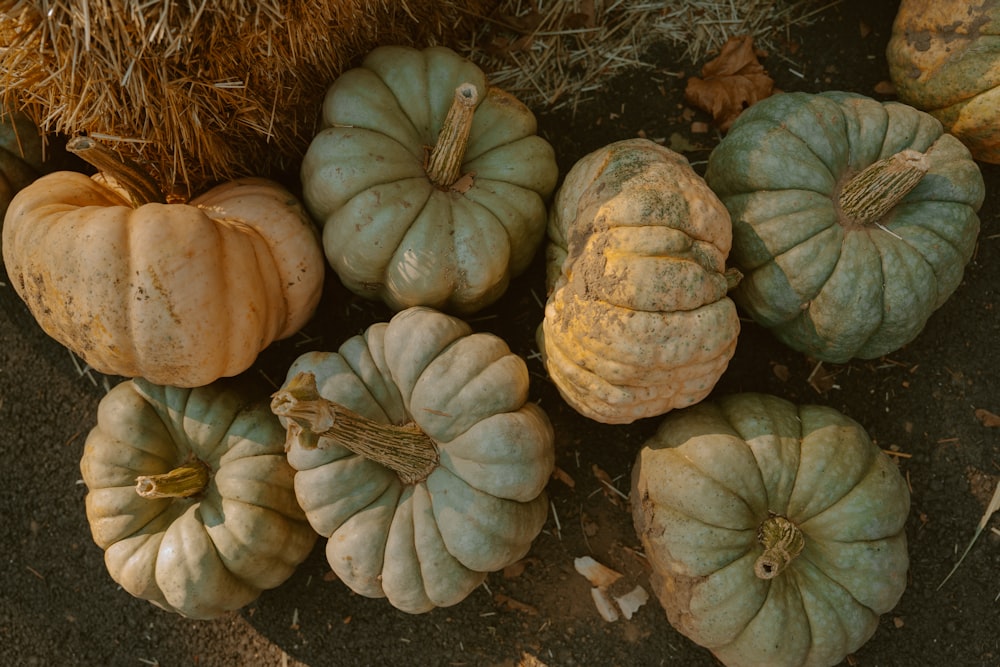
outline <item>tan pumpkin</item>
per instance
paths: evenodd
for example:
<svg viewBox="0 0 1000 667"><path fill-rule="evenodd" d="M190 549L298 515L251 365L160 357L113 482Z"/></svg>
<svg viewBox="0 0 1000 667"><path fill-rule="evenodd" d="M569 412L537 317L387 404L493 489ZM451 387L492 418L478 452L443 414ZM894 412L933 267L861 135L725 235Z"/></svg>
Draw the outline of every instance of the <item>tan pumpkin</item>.
<svg viewBox="0 0 1000 667"><path fill-rule="evenodd" d="M61 342L99 372L130 377L142 376L157 384L194 387L245 371L266 346L299 330L313 314L321 295L325 266L316 230L297 199L279 183L257 178L240 179L219 186L184 204L155 203L155 187L137 182L123 189L77 172L61 171L44 176L21 191L10 204L3 230L3 258L13 286L47 334Z"/></svg>
<svg viewBox="0 0 1000 667"><path fill-rule="evenodd" d="M725 294L737 277L726 272L725 263L732 241L730 218L724 206L681 155L643 138L616 142L587 155L572 168L557 194L548 225L550 244L547 250L549 295L538 337L547 371L565 400L581 414L604 423L626 423L697 403L711 391L735 351L740 326L735 306Z"/></svg>
<svg viewBox="0 0 1000 667"><path fill-rule="evenodd" d="M947 131L960 139L977 160L1000 164L1000 3L989 1L975 3L964 0L902 0L897 11L886 53L890 75L900 100L929 113L941 121Z"/></svg>

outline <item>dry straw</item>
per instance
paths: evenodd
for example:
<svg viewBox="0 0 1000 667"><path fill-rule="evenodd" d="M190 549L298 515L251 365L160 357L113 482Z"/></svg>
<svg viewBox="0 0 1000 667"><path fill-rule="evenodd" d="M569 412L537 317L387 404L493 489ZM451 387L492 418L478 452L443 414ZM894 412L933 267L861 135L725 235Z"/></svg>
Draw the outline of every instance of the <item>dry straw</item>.
<svg viewBox="0 0 1000 667"><path fill-rule="evenodd" d="M693 74L707 55L718 51L731 36L753 35L756 47L776 52L779 40L787 40L790 26L806 23L840 0L696 0L652 1L634 0L505 0L490 17L481 17L485 24L462 49L492 75L490 79L536 109L556 109L579 104L591 98L609 78L627 68L653 67L642 59L653 44L664 42L684 47L678 68Z"/></svg>
<svg viewBox="0 0 1000 667"><path fill-rule="evenodd" d="M455 42L458 34L468 34L470 14L488 12L497 0L146 0L5 0L0 18L0 81L2 101L25 110L46 133L86 134L106 141L123 154L146 164L163 184L196 189L211 181L254 173L262 175L295 167L315 129L322 94L335 77L375 46L386 43L420 45Z"/></svg>
<svg viewBox="0 0 1000 667"><path fill-rule="evenodd" d="M378 44L449 44L481 65L493 81L541 112L584 101L611 76L627 67L646 67L642 54L656 41L688 44L685 59L692 63L723 44L731 35L751 33L761 47L796 21L805 21L825 6L815 0L676 0L672 2L575 0L241 0L0 0L0 102L25 111L46 134L88 134L148 168L164 187L195 191L212 181L241 176L293 172L315 131L322 95L333 80Z"/></svg>

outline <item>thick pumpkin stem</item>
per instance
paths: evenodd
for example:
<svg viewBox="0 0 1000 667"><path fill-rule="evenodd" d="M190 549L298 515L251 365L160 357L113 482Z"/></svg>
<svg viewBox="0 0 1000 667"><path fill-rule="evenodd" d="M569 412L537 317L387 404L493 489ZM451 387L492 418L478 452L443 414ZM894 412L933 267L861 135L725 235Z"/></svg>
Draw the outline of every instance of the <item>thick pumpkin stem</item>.
<svg viewBox="0 0 1000 667"><path fill-rule="evenodd" d="M424 480L439 464L438 451L432 439L424 433L412 422L402 425L379 423L319 395L314 374L301 371L289 381L285 388L272 395L271 411L278 416L287 418L288 442L297 441L307 447L321 447L320 438L327 438L353 452L394 470L404 483L409 484Z"/></svg>
<svg viewBox="0 0 1000 667"><path fill-rule="evenodd" d="M186 498L201 494L208 486L211 476L211 471L208 465L193 455L188 461L169 472L155 475L143 475L136 478L136 492L139 496L149 499L172 498Z"/></svg>
<svg viewBox="0 0 1000 667"><path fill-rule="evenodd" d="M136 208L147 203L164 203L165 199L157 182L135 163L119 156L104 145L89 137L80 136L69 140L66 144L66 148L110 178L128 193L132 206Z"/></svg>
<svg viewBox="0 0 1000 667"><path fill-rule="evenodd" d="M771 579L777 576L797 557L804 547L805 543L801 530L792 522L784 517L772 514L759 525L757 538L764 548L764 552L759 556L755 563L754 569L756 576L762 579Z"/></svg>
<svg viewBox="0 0 1000 667"><path fill-rule="evenodd" d="M861 225L875 224L919 183L930 167L930 162L925 153L910 149L906 149L888 158L875 162L850 179L841 190L839 197L839 204L843 213L849 221Z"/></svg>
<svg viewBox="0 0 1000 667"><path fill-rule="evenodd" d="M444 189L450 188L460 177L478 97L478 91L475 85L463 82L455 91L455 96L433 149L428 157L425 169L429 179L435 186Z"/></svg>

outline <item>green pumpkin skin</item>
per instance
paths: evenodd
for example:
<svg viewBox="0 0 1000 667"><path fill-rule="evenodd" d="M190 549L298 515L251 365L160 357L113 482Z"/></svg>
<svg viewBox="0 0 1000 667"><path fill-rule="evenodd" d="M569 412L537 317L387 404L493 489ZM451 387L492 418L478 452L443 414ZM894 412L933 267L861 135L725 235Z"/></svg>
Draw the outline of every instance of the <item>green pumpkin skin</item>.
<svg viewBox="0 0 1000 667"><path fill-rule="evenodd" d="M830 92L817 94L785 93L768 98L745 111L710 156L705 179L730 211L733 224L733 250L729 259L744 275L731 296L744 311L789 347L823 361L841 364L853 358L873 359L897 350L917 337L929 318L957 288L977 242L980 225L977 213L984 199L984 178L966 148L931 116L901 103L883 103L852 93ZM838 204L838 193L852 175L907 148L926 153L930 169L913 190L874 224L860 225L844 218Z"/></svg>
<svg viewBox="0 0 1000 667"><path fill-rule="evenodd" d="M338 578L359 595L387 599L396 609L415 614L460 603L492 573L524 557L546 521L548 504L545 488L554 466L554 435L547 414L528 399L529 377L525 363L494 335L476 331L457 318L423 307L412 307L344 342L337 352L305 352L290 366L285 386L302 371L314 374L320 396L381 424L414 425L434 442L440 461L424 479L405 484L392 468L353 452L333 438L321 436L319 446L308 445L290 429L287 457L295 472L295 493L315 531L327 539L326 556Z"/></svg>
<svg viewBox="0 0 1000 667"><path fill-rule="evenodd" d="M877 629L879 616L895 607L906 586L908 559L905 526L910 504L908 487L896 464L873 444L860 424L826 406L797 405L773 396L749 393L726 396L669 414L639 452L632 474L632 507L634 523L652 570L651 583L673 626L695 642L711 650L727 667L831 667L865 643ZM772 514L787 518L801 531L805 547L780 573L769 579L755 575L755 563L764 551L757 537L759 528Z"/></svg>
<svg viewBox="0 0 1000 667"><path fill-rule="evenodd" d="M399 46L383 46L369 53L360 66L344 72L327 91L322 110L321 129L311 142L300 169L304 202L315 220L323 227L323 243L328 261L347 288L368 299L381 300L397 311L414 306L426 306L459 314L475 312L503 295L511 278L525 271L544 238L548 200L559 174L552 147L536 133L536 119L529 109L510 95L488 85L485 75L476 65L443 46L421 50ZM445 187L434 184L425 169L430 148L436 143L458 87L465 82L475 86L478 96L458 183Z"/></svg>
<svg viewBox="0 0 1000 667"><path fill-rule="evenodd" d="M226 380L192 390L156 385L140 378L118 384L100 401L96 425L88 435L80 468L88 490L86 512L93 539L105 552L105 563L112 578L130 594L171 612L195 619L214 619L249 604L264 591L284 583L310 552L317 538L297 503L293 487L294 472L284 453L285 431L264 402L254 400ZM209 467L210 478L203 492L193 497L143 498L136 492L137 477L167 473L188 461L192 455Z"/></svg>

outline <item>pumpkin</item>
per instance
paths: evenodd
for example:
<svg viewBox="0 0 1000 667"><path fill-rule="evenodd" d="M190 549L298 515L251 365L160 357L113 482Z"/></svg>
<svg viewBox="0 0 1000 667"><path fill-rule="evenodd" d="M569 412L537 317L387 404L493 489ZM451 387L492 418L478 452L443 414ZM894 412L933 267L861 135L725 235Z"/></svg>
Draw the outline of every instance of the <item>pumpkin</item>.
<svg viewBox="0 0 1000 667"><path fill-rule="evenodd" d="M326 555L334 573L353 591L372 598L386 598L394 607L412 614L459 603L491 573L524 557L545 522L548 507L544 489L554 467L553 429L544 411L528 399L529 378L525 363L495 334L473 333L466 322L425 307L412 307L344 342L337 352L306 352L290 366L286 383L273 397L272 409L288 425L287 458L295 470L295 493L315 531L327 538Z"/></svg>
<svg viewBox="0 0 1000 667"><path fill-rule="evenodd" d="M821 361L843 363L853 358L875 358L891 353L916 338L933 312L957 289L976 245L980 222L977 213L984 199L984 181L968 150L931 116L901 103L884 103L851 93L827 92L818 94L784 93L762 101L745 111L710 155L705 179L729 209L733 226L733 264L744 276L731 296L745 312L788 346Z"/></svg>
<svg viewBox="0 0 1000 667"><path fill-rule="evenodd" d="M651 568L651 584L671 623L680 632L711 651L728 667L829 667L866 643L876 630L880 615L895 607L905 588L908 563L905 525L910 503L907 484L890 458L875 446L859 424L831 407L794 404L774 396L748 393L725 396L669 415L639 451L632 473L631 505L635 527Z"/></svg>
<svg viewBox="0 0 1000 667"><path fill-rule="evenodd" d="M962 140L977 160L1000 164L1000 6L995 2L972 3L965 0L902 0L896 14L886 52L890 76L900 100L935 116L951 134Z"/></svg>
<svg viewBox="0 0 1000 667"><path fill-rule="evenodd" d="M72 148L104 165L117 181L70 171L56 171L37 180L16 195L7 213L3 231L3 256L12 284L44 331L103 373L147 379L154 383L188 387L199 386L246 370L266 346L299 330L313 314L321 295L325 266L316 229L291 192L275 182L254 177L224 183L185 203L159 203L155 184L106 161L96 143L81 137ZM94 158L94 149L104 158Z"/></svg>
<svg viewBox="0 0 1000 667"><path fill-rule="evenodd" d="M192 389L158 386L140 378L117 384L99 403L96 426L89 432L80 466L87 489L86 514L95 543L104 550L105 563L112 578L130 594L169 611L197 619L213 618L251 603L262 591L282 584L311 551L317 537L298 506L293 489L293 472L284 454L284 430L264 401L255 400L248 391L222 381Z"/></svg>
<svg viewBox="0 0 1000 667"><path fill-rule="evenodd" d="M38 130L28 117L19 112L2 112L0 116L0 220L14 195L38 176L42 168L43 156L42 139Z"/></svg>
<svg viewBox="0 0 1000 667"><path fill-rule="evenodd" d="M383 301L395 310L422 305L461 314L474 312L494 302L506 289L511 278L525 271L544 238L547 199L554 188L559 173L551 146L536 134L536 117L513 96L489 85L481 69L444 46L421 50L401 46L383 46L372 51L357 68L350 69L335 80L323 100L321 129L311 142L301 165L304 203L323 228L323 245L328 261L347 288L366 298Z"/></svg>
<svg viewBox="0 0 1000 667"><path fill-rule="evenodd" d="M538 339L547 373L567 403L586 417L605 423L627 423L699 402L710 392L733 356L740 327L734 303L725 295L738 277L727 271L724 264L731 245L731 227L727 211L683 156L643 138L614 142L587 155L572 167L555 198L548 225L547 272L548 297Z"/></svg>

